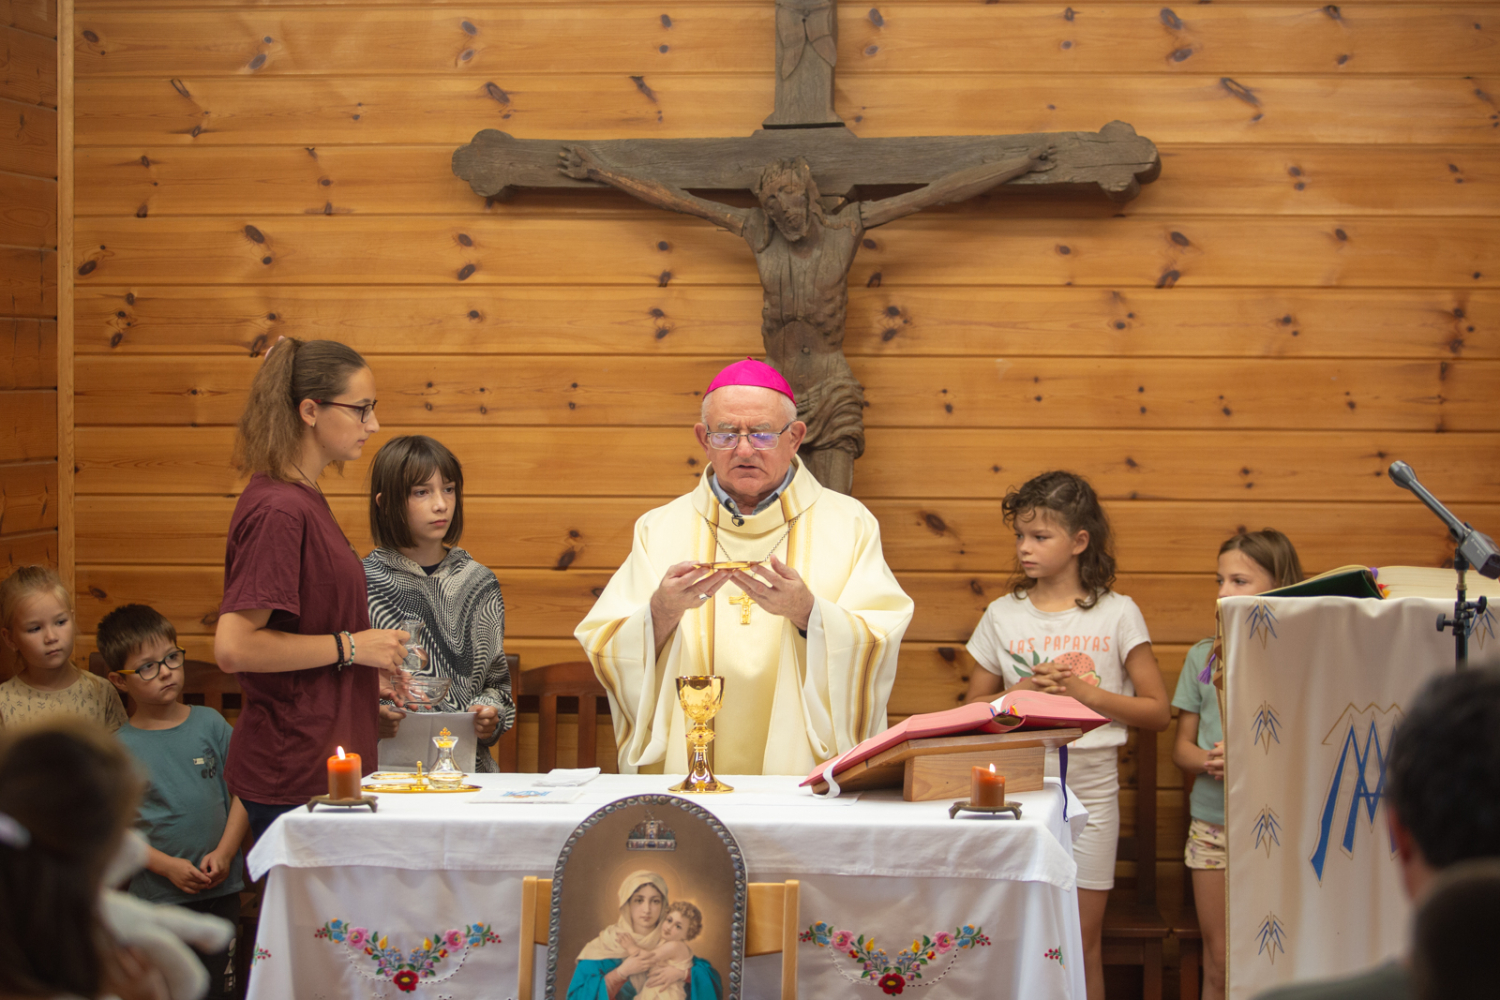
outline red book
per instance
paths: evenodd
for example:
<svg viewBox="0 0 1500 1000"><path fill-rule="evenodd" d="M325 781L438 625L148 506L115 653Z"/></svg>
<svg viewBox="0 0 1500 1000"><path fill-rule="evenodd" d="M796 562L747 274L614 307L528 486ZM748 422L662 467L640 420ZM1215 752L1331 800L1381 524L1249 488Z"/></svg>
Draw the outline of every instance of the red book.
<svg viewBox="0 0 1500 1000"><path fill-rule="evenodd" d="M954 735L975 735L1023 730L1078 728L1085 733L1108 723L1109 719L1093 711L1071 697L1028 690L1011 691L992 703L973 703L940 712L914 715L863 742L838 759L833 772L836 776L851 767L908 740ZM822 780L827 762L818 766L801 784L806 785Z"/></svg>

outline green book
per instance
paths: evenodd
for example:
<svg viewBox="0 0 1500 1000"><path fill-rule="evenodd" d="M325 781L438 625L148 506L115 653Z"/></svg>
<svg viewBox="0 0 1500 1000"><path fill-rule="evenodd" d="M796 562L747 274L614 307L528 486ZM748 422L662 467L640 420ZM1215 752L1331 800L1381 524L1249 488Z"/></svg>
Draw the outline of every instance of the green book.
<svg viewBox="0 0 1500 1000"><path fill-rule="evenodd" d="M1265 592L1262 596L1293 597L1334 596L1381 599L1383 595L1375 579L1375 572L1368 566L1344 566L1306 579L1299 583Z"/></svg>

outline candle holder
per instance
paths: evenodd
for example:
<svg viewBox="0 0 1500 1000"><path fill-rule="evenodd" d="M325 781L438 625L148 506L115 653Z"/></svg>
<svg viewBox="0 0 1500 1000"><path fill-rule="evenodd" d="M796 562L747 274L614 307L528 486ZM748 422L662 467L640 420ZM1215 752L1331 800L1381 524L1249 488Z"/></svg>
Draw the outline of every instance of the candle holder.
<svg viewBox="0 0 1500 1000"><path fill-rule="evenodd" d="M352 799L335 799L327 795L320 795L312 798L307 804L307 809L310 813L319 805L346 808L368 807L372 813L377 811L377 797L373 795L365 795Z"/></svg>
<svg viewBox="0 0 1500 1000"><path fill-rule="evenodd" d="M682 783L669 787L669 791L698 794L732 793L732 787L715 778L708 761L708 747L716 735L707 723L719 712L722 702L724 680L722 676L702 675L679 676L676 681L679 699L687 718L694 723L687 735L690 750L689 773Z"/></svg>
<svg viewBox="0 0 1500 1000"><path fill-rule="evenodd" d="M960 812L994 815L1011 813L1016 820L1020 820L1022 811L1019 802L1009 801L1001 806L976 806L965 800L953 802L949 810L950 819L955 819Z"/></svg>

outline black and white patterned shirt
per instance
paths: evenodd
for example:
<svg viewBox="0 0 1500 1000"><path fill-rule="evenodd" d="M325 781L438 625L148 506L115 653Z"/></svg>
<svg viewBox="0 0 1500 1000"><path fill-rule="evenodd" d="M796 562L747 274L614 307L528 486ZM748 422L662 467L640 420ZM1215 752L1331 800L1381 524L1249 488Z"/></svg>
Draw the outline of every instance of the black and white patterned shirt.
<svg viewBox="0 0 1500 1000"><path fill-rule="evenodd" d="M393 550L378 547L364 559L372 628L399 629L404 620L415 618L424 622L428 636L429 673L450 678L452 683L439 711L463 711L475 704L494 706L500 711L497 733L481 745L489 746L515 723L515 706L503 647L504 605L499 583L492 571L476 561L464 550L455 546L430 574L414 561ZM496 763L489 753L479 753L477 765L479 771L496 771Z"/></svg>

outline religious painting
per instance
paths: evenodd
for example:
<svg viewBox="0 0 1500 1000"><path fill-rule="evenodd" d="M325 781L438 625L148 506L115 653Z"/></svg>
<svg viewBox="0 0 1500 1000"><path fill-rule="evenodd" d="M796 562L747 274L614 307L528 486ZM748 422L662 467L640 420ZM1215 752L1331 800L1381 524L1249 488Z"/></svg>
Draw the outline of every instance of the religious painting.
<svg viewBox="0 0 1500 1000"><path fill-rule="evenodd" d="M614 801L588 817L568 839L554 873L546 995L551 1000L738 1000L744 947L746 886L743 856L729 831L711 814L686 799L665 795L641 795Z"/></svg>

